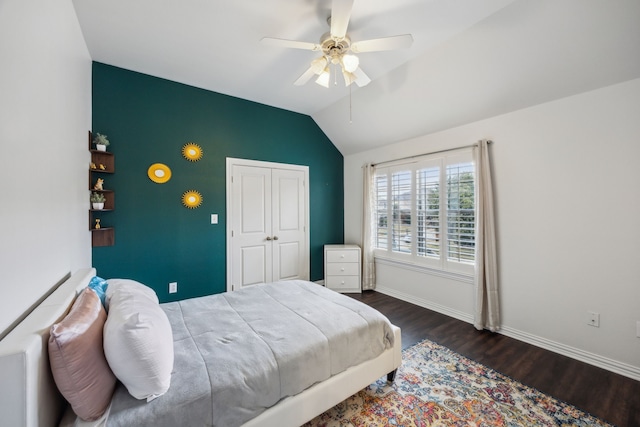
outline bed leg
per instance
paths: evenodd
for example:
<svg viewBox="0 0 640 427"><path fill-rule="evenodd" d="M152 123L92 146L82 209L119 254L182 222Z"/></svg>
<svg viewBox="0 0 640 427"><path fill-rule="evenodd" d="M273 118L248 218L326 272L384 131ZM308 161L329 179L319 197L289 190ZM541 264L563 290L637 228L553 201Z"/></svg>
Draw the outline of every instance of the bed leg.
<svg viewBox="0 0 640 427"><path fill-rule="evenodd" d="M397 371L397 369L396 369L387 374L387 381L389 382L393 382L395 379Z"/></svg>

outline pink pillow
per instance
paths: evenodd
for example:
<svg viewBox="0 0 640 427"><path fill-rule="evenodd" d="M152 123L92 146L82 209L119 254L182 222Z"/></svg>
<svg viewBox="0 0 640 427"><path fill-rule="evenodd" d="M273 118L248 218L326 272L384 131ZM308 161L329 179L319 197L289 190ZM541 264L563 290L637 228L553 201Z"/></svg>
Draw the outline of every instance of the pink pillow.
<svg viewBox="0 0 640 427"><path fill-rule="evenodd" d="M86 288L80 293L67 316L60 322L51 327L48 345L50 363L55 383L76 414L85 421L92 421L101 417L109 406L116 382L116 378L110 369L105 357L103 347L103 328L107 316L99 298L93 290Z"/></svg>

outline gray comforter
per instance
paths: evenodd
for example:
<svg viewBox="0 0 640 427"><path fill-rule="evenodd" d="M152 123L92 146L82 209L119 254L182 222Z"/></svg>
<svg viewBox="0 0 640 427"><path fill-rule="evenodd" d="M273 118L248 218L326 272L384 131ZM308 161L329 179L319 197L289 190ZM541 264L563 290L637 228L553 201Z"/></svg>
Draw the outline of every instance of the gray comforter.
<svg viewBox="0 0 640 427"><path fill-rule="evenodd" d="M387 319L369 306L313 283L301 281L285 281L254 286L234 292L162 304L173 328L175 359L170 388L166 394L148 403L134 399L120 383L114 396L107 426L237 426L253 418L285 397L293 395L350 367L377 356L393 345L393 333Z"/></svg>

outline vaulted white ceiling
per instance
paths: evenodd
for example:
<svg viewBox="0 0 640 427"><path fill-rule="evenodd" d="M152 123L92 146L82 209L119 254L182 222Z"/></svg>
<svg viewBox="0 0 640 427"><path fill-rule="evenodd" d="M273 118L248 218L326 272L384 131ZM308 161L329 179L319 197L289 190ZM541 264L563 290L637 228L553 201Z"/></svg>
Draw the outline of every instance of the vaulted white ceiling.
<svg viewBox="0 0 640 427"><path fill-rule="evenodd" d="M91 57L96 61L281 108L310 115L344 155L434 132L627 80L640 77L640 2L636 0L378 0L355 0L348 31L353 41L410 33L415 41L409 49L359 54L361 67L373 80L368 86L345 88L341 79L327 90L311 81L304 86L292 85L318 54L310 51L265 46L258 41L264 36L315 42L329 29L327 22L332 0L73 0Z"/></svg>

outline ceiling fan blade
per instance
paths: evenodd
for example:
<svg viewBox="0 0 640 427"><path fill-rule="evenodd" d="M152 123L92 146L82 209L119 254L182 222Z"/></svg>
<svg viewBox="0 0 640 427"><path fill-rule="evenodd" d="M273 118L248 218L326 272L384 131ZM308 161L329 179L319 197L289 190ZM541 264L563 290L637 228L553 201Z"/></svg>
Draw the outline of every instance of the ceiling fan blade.
<svg viewBox="0 0 640 427"><path fill-rule="evenodd" d="M291 40L281 39L275 38L265 37L260 40L262 44L270 46L308 50L317 51L321 50L321 46L315 43L306 42Z"/></svg>
<svg viewBox="0 0 640 427"><path fill-rule="evenodd" d="M315 74L313 67L309 67L294 83L294 85L299 86L305 85Z"/></svg>
<svg viewBox="0 0 640 427"><path fill-rule="evenodd" d="M349 21L354 0L332 0L331 21L331 27L330 31L332 38L340 40L344 38L346 34Z"/></svg>
<svg viewBox="0 0 640 427"><path fill-rule="evenodd" d="M360 87L362 87L368 85L371 81L371 80L364 72L361 68L357 68L353 74L357 77L355 81L356 84Z"/></svg>
<svg viewBox="0 0 640 427"><path fill-rule="evenodd" d="M358 53L380 51L391 50L410 47L413 41L411 34L403 34L405 35L400 35L381 38L367 40L356 42L351 44L351 52Z"/></svg>

